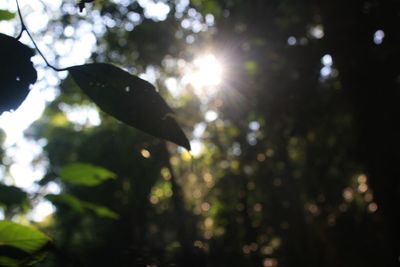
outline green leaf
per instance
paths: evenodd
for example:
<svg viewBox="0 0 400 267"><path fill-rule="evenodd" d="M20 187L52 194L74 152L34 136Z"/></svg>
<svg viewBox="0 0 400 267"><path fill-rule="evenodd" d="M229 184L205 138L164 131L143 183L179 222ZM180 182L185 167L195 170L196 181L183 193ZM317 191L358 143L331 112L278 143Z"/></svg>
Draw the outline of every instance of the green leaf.
<svg viewBox="0 0 400 267"><path fill-rule="evenodd" d="M47 253L45 247L42 248L38 250L33 253L28 253L24 251L14 247L8 246L0 246L0 266L16 267L25 266L31 266L41 261L46 257Z"/></svg>
<svg viewBox="0 0 400 267"><path fill-rule="evenodd" d="M24 204L27 203L27 193L20 189L20 188L13 186L8 186L1 184L0 185L0 204L4 204L8 207L15 206L19 206Z"/></svg>
<svg viewBox="0 0 400 267"><path fill-rule="evenodd" d="M88 186L95 186L107 180L111 179L115 179L116 175L107 169L89 164L79 163L75 163L64 166L60 171L60 178L65 182L77 185Z"/></svg>
<svg viewBox="0 0 400 267"><path fill-rule="evenodd" d="M93 203L86 203L86 207L91 210L99 217L113 219L118 219L119 217L119 215L106 207L92 204Z"/></svg>
<svg viewBox="0 0 400 267"><path fill-rule="evenodd" d="M0 221L0 246L9 246L17 248L29 253L32 253L38 250L51 240L50 238L41 232L34 228L30 226L21 225L13 222L7 221Z"/></svg>
<svg viewBox="0 0 400 267"><path fill-rule="evenodd" d="M57 195L53 194L49 194L44 197L47 199L55 205L66 206L74 211L78 213L83 213L85 209L85 203L77 198L69 194L61 194Z"/></svg>
<svg viewBox="0 0 400 267"><path fill-rule="evenodd" d="M14 18L15 16L15 14L6 10L0 10L0 21L5 20L10 20Z"/></svg>
<svg viewBox="0 0 400 267"><path fill-rule="evenodd" d="M74 211L78 213L82 213L85 211L90 211L95 213L99 217L113 219L117 219L119 218L118 214L106 207L94 204L89 202L83 201L69 194L62 194L56 195L51 194L44 196L55 205L62 205L66 206L70 208Z"/></svg>
<svg viewBox="0 0 400 267"><path fill-rule="evenodd" d="M20 260L18 260L8 257L4 256L0 256L0 266L15 267L19 267L20 265Z"/></svg>
<svg viewBox="0 0 400 267"><path fill-rule="evenodd" d="M244 67L246 71L249 75L253 75L257 74L258 70L258 65L256 61L247 61L244 63Z"/></svg>
<svg viewBox="0 0 400 267"><path fill-rule="evenodd" d="M206 14L210 13L212 14L218 18L219 17L222 15L223 11L217 1L213 0L192 0L190 5L194 5L198 11L199 10L201 13Z"/></svg>
<svg viewBox="0 0 400 267"><path fill-rule="evenodd" d="M146 81L134 76L123 70L110 64L98 63L70 67L68 69L73 79L84 92L105 112L111 115L117 119L127 124L143 131L157 137L171 141L190 150L190 143L182 130L179 126L174 117L174 113L152 85Z"/></svg>

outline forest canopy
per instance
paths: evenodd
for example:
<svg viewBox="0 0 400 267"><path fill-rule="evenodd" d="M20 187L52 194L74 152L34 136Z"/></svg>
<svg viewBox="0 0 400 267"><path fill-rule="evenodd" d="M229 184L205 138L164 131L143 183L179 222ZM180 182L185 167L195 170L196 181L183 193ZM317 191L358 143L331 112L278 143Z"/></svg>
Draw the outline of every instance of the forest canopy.
<svg viewBox="0 0 400 267"><path fill-rule="evenodd" d="M0 266L261 266L265 267L320 266L398 266L400 257L399 210L399 116L400 4L395 1L356 0L318 1L162 0L58 0L7 0L0 3L0 249Z"/></svg>

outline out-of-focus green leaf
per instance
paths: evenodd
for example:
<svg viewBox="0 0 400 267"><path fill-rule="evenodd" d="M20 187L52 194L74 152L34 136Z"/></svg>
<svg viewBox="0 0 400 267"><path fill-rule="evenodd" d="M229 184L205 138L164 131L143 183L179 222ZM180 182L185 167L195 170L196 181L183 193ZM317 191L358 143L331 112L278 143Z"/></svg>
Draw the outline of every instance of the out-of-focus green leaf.
<svg viewBox="0 0 400 267"><path fill-rule="evenodd" d="M0 10L0 21L5 20L10 20L14 18L15 16L15 14L9 11L5 10Z"/></svg>
<svg viewBox="0 0 400 267"><path fill-rule="evenodd" d="M88 96L104 111L121 121L154 136L171 141L190 150L190 143L182 130L179 126L174 117L174 113L152 85L146 81L134 76L123 70L110 64L97 63L70 67L68 70L75 81Z"/></svg>
<svg viewBox="0 0 400 267"><path fill-rule="evenodd" d="M33 227L17 224L13 222L7 221L0 221L0 246L9 246L17 248L29 253L32 253L38 250L42 247L49 241L50 241L49 237L44 234Z"/></svg>
<svg viewBox="0 0 400 267"><path fill-rule="evenodd" d="M51 202L56 205L59 205L66 206L76 212L81 213L83 212L85 208L84 206L84 202L73 196L68 194L61 194L57 195L53 194L49 194L44 197L49 200Z"/></svg>
<svg viewBox="0 0 400 267"><path fill-rule="evenodd" d="M112 172L102 167L94 166L90 164L78 163L75 163L64 166L60 171L60 178L65 182L77 185L88 186L95 186L107 180L111 179L115 179L116 175Z"/></svg>
<svg viewBox="0 0 400 267"><path fill-rule="evenodd" d="M244 63L244 67L246 71L249 75L253 75L257 74L258 70L258 66L256 62L254 61L247 61Z"/></svg>
<svg viewBox="0 0 400 267"><path fill-rule="evenodd" d="M20 189L20 188L13 186L8 186L1 184L0 185L0 204L4 204L8 207L15 205L20 205L24 204L27 200L27 193Z"/></svg>
<svg viewBox="0 0 400 267"><path fill-rule="evenodd" d="M198 9L204 14L208 14L208 13L212 14L217 17L221 16L223 11L222 10L217 1L213 0L192 0L191 3L193 5Z"/></svg>
<svg viewBox="0 0 400 267"><path fill-rule="evenodd" d="M20 266L20 261L9 257L4 256L0 256L0 266L15 267L16 267Z"/></svg>
<svg viewBox="0 0 400 267"><path fill-rule="evenodd" d="M64 194L56 195L50 194L45 197L54 204L57 205L62 205L66 206L70 208L74 211L78 213L82 213L86 211L90 211L95 213L98 217L114 219L118 219L119 218L118 214L114 212L106 207L94 204L89 202L83 201L69 194Z"/></svg>
<svg viewBox="0 0 400 267"><path fill-rule="evenodd" d="M86 203L86 207L94 212L98 217L114 219L118 219L119 218L118 214L107 208L107 207L95 205L91 203Z"/></svg>
<svg viewBox="0 0 400 267"><path fill-rule="evenodd" d="M45 258L47 254L46 250L42 248L39 250L32 253L29 253L20 249L10 246L0 246L0 266L14 267L27 266L31 266L41 261Z"/></svg>

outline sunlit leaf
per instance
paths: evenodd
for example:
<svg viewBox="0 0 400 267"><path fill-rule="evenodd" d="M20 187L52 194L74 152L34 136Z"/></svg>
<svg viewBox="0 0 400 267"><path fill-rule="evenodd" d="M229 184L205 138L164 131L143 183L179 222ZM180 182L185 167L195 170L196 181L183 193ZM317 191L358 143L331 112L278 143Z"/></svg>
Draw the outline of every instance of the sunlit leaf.
<svg viewBox="0 0 400 267"><path fill-rule="evenodd" d="M0 246L9 246L17 248L29 253L32 253L38 250L46 244L50 240L49 237L32 227L18 224L8 221L0 221Z"/></svg>
<svg viewBox="0 0 400 267"><path fill-rule="evenodd" d="M157 137L171 141L190 150L190 143L176 121L173 112L151 84L146 81L134 76L123 70L110 64L97 63L70 67L68 70L75 81L82 89L102 110L123 122L127 124Z"/></svg>
<svg viewBox="0 0 400 267"><path fill-rule="evenodd" d="M0 67L0 115L3 111L16 110L25 99L29 92L29 86L37 81L37 73L30 59L34 55L33 50L23 44L14 38L0 33L0 58L1 62Z"/></svg>
<svg viewBox="0 0 400 267"><path fill-rule="evenodd" d="M5 20L10 20L14 18L15 16L15 14L6 10L0 10L0 21Z"/></svg>
<svg viewBox="0 0 400 267"><path fill-rule="evenodd" d="M79 163L74 163L64 166L60 171L60 178L65 182L78 185L87 186L95 186L107 180L115 178L116 175L107 169L89 164Z"/></svg>

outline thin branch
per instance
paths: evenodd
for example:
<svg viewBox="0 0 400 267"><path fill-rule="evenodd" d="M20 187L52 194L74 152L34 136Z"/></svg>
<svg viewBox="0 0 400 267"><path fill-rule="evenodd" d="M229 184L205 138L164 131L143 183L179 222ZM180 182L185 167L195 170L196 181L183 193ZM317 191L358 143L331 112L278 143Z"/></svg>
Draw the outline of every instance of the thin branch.
<svg viewBox="0 0 400 267"><path fill-rule="evenodd" d="M25 30L21 28L21 30L17 37L14 38L17 40L19 40L21 38L24 31Z"/></svg>
<svg viewBox="0 0 400 267"><path fill-rule="evenodd" d="M16 0L17 7L19 18L20 18L21 30L19 34L16 38L18 40L20 39L23 33L26 29L25 23L24 23L23 19L19 5L18 0Z"/></svg>
<svg viewBox="0 0 400 267"><path fill-rule="evenodd" d="M23 18L19 4L18 0L16 0L17 9L21 24L22 29L26 29L25 22L24 24Z"/></svg>
<svg viewBox="0 0 400 267"><path fill-rule="evenodd" d="M60 69L55 67L49 63L42 52L41 52L33 38L28 30L26 30L26 32L31 40L37 51L43 59L48 67L49 67L55 71L59 72L61 71L65 71L69 69L67 68Z"/></svg>
<svg viewBox="0 0 400 267"><path fill-rule="evenodd" d="M18 36L17 39L19 39L24 31L27 33L33 44L35 48L39 54L43 59L48 67L49 67L55 71L59 72L62 71L66 71L69 69L67 68L57 68L50 64L47 60L44 55L40 50L38 46L34 40L32 36L28 30L23 20L23 18L20 7L18 1L19 0L16 0L17 7L22 29L21 28L21 32Z"/></svg>

